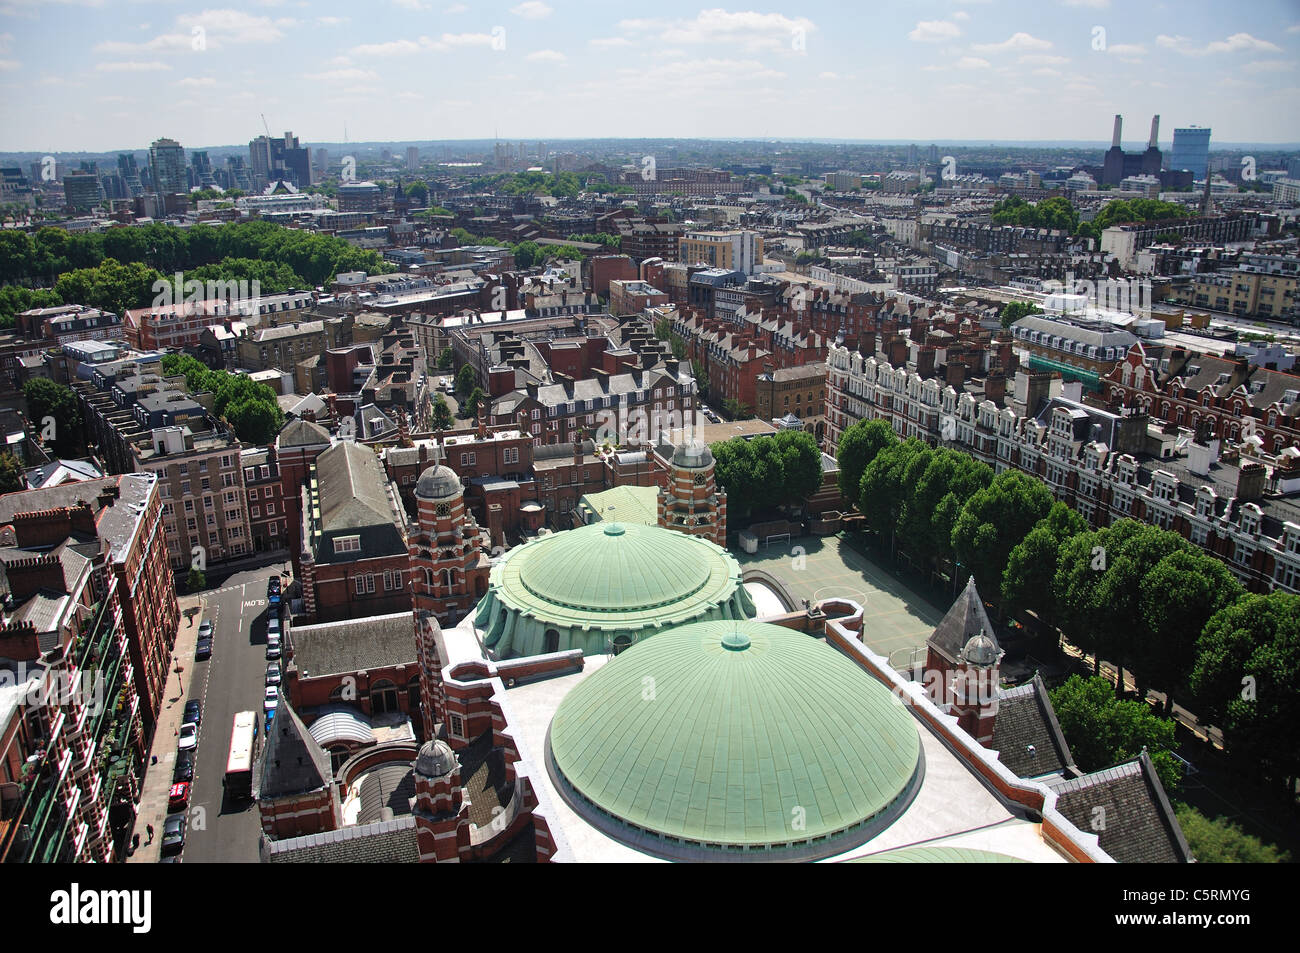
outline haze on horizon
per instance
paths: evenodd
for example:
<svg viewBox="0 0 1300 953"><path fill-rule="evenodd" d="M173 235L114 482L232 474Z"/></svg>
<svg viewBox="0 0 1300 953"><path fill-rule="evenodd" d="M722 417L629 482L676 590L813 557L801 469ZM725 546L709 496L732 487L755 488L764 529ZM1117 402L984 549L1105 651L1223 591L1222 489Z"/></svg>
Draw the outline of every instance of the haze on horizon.
<svg viewBox="0 0 1300 953"><path fill-rule="evenodd" d="M777 9L712 8L670 0L650 8L554 0L469 4L432 0L378 0L373 4L263 0L197 11L163 0L0 0L0 118L6 131L0 151L99 152L146 149L153 139L170 136L188 149L243 144L263 132L263 113L273 136L290 129L305 143L341 143L371 142L679 138L951 142L1107 143L1114 113L1125 115L1125 144L1144 142L1151 116L1160 113L1162 143L1181 125L1210 126L1214 143L1300 143L1300 3L1266 0L1229 11L1205 1L1128 4L1117 0L1050 0L1044 3L937 0L850 9L820 0Z"/></svg>

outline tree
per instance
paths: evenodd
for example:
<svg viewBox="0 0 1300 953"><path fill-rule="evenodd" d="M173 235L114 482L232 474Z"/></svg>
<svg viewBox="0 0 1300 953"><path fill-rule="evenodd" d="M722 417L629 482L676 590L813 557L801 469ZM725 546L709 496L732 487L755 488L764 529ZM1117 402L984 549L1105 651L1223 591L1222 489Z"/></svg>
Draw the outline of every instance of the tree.
<svg viewBox="0 0 1300 953"><path fill-rule="evenodd" d="M432 426L435 431L443 431L451 428L454 423L453 415L444 396L440 393L433 402L432 415Z"/></svg>
<svg viewBox="0 0 1300 953"><path fill-rule="evenodd" d="M475 386L466 399L464 406L465 417L477 419L484 400L484 392L480 387Z"/></svg>
<svg viewBox="0 0 1300 953"><path fill-rule="evenodd" d="M1193 856L1201 863L1290 863L1290 855L1273 844L1266 844L1259 839L1244 832L1239 825L1224 817L1209 818L1193 807L1184 803L1175 803L1174 807L1177 819Z"/></svg>
<svg viewBox="0 0 1300 953"><path fill-rule="evenodd" d="M204 572L197 568L191 568L187 578L186 584L189 591L196 592L206 588L206 577Z"/></svg>
<svg viewBox="0 0 1300 953"><path fill-rule="evenodd" d="M707 366L698 360L692 360L691 363L692 372L697 385L700 396L707 399L709 397L710 381Z"/></svg>
<svg viewBox="0 0 1300 953"><path fill-rule="evenodd" d="M851 505L857 503L862 474L866 467L883 448L897 444L899 439L890 425L885 420L873 419L858 421L845 430L841 437L837 450L838 476L841 497Z"/></svg>
<svg viewBox="0 0 1300 953"><path fill-rule="evenodd" d="M905 497L900 519L899 532L908 542L911 555L933 563L940 563L952 557L951 539L953 526L967 500L975 493L988 487L994 475L990 467L964 453L945 448L940 448L921 455L905 470Z"/></svg>
<svg viewBox="0 0 1300 953"><path fill-rule="evenodd" d="M1300 751L1294 743L1294 730L1300 712L1300 606L1300 596L1275 591L1267 595L1249 594L1212 616L1197 643L1197 658L1189 681L1202 720L1222 727L1227 749L1243 762L1282 782L1293 797L1296 774L1300 769Z"/></svg>
<svg viewBox="0 0 1300 953"><path fill-rule="evenodd" d="M1053 503L1052 494L1041 480L1018 471L1008 470L995 477L986 488L975 493L967 500L953 527L951 542L957 560L973 572L978 587L985 597L1000 596L1003 577L1010 552L1050 510Z"/></svg>
<svg viewBox="0 0 1300 953"><path fill-rule="evenodd" d="M1200 550L1180 548L1166 556L1142 578L1138 602L1144 636L1137 646L1133 665L1165 694L1165 714L1172 713L1173 694L1184 691L1196 658L1196 641L1211 617L1237 601L1246 591L1223 562Z"/></svg>
<svg viewBox="0 0 1300 953"><path fill-rule="evenodd" d="M419 205L423 205L427 203L429 192L428 186L423 182L418 181L408 184L405 188L405 194Z"/></svg>
<svg viewBox="0 0 1300 953"><path fill-rule="evenodd" d="M10 451L2 451L0 455L0 494L15 492L25 489L26 485L25 477L20 463Z"/></svg>
<svg viewBox="0 0 1300 953"><path fill-rule="evenodd" d="M75 395L71 389L46 378L35 378L27 382L23 389L31 419L44 437L47 433L52 438L55 451L59 456L75 456L81 448L81 418Z"/></svg>
<svg viewBox="0 0 1300 953"><path fill-rule="evenodd" d="M467 364L462 366L455 379L455 388L457 395L466 399L478 385L477 375L473 367Z"/></svg>
<svg viewBox="0 0 1300 953"><path fill-rule="evenodd" d="M1030 315L1043 313L1041 308L1034 304L1022 302L1008 302L1004 307L1001 313L1001 328L1009 328L1016 322Z"/></svg>
<svg viewBox="0 0 1300 953"><path fill-rule="evenodd" d="M1087 524L1080 515L1062 502L1056 501L1047 515L1011 550L1003 576L1001 593L1004 605L1011 611L1031 610L1042 619L1051 621L1056 619L1053 589L1058 562L1058 551L1066 539L1087 532Z"/></svg>
<svg viewBox="0 0 1300 953"><path fill-rule="evenodd" d="M454 363L454 350L450 347L446 347L440 352L438 366L439 370L450 370Z"/></svg>
<svg viewBox="0 0 1300 953"><path fill-rule="evenodd" d="M822 486L822 474L821 453L813 435L804 431L785 430L778 433L772 438L782 460L783 482L781 490L782 502L793 503L805 501L814 495Z"/></svg>
<svg viewBox="0 0 1300 953"><path fill-rule="evenodd" d="M1049 693L1058 721L1077 765L1086 772L1098 771L1134 759L1145 747L1162 782L1168 792L1176 791L1181 782L1181 767L1172 754L1176 746L1174 720L1158 717L1145 702L1118 699L1107 679L1095 676L1086 679L1074 674L1062 685Z"/></svg>
<svg viewBox="0 0 1300 953"><path fill-rule="evenodd" d="M735 420L748 419L753 416L753 412L751 408L737 400L733 398L725 398L722 403L722 409L729 419Z"/></svg>
<svg viewBox="0 0 1300 953"><path fill-rule="evenodd" d="M898 523L907 495L906 472L913 459L930 452L930 448L913 436L904 442L896 442L881 449L864 469L859 485L858 508L865 518L868 526L883 536L889 534L891 554L895 545Z"/></svg>

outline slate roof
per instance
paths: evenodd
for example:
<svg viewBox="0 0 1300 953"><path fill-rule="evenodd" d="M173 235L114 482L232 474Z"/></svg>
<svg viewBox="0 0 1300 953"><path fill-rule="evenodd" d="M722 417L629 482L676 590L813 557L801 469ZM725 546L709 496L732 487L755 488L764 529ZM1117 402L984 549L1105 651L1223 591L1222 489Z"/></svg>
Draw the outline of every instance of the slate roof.
<svg viewBox="0 0 1300 953"><path fill-rule="evenodd" d="M316 423L301 419L290 421L282 430L277 438L277 445L281 448L285 447L308 446L326 444L330 444L330 435L328 430Z"/></svg>
<svg viewBox="0 0 1300 953"><path fill-rule="evenodd" d="M1075 777L1078 773L1041 676L1036 673L1032 681L1024 685L1000 691L991 747L998 752L999 760L1020 778L1032 778L1052 774L1062 774L1066 777Z"/></svg>
<svg viewBox="0 0 1300 953"><path fill-rule="evenodd" d="M270 863L419 863L419 854L414 816L406 815L392 820L344 827L340 829L278 841L263 840L261 844L261 860Z"/></svg>
<svg viewBox="0 0 1300 953"><path fill-rule="evenodd" d="M417 663L417 648L412 632L410 612L293 627L294 661L303 679Z"/></svg>
<svg viewBox="0 0 1300 953"><path fill-rule="evenodd" d="M967 641L978 634L981 630L997 644L995 632L986 612L972 574L966 587L941 621L927 641L950 661L955 662L960 658L960 654Z"/></svg>
<svg viewBox="0 0 1300 953"><path fill-rule="evenodd" d="M1050 787L1058 793L1057 809L1081 831L1098 833L1100 847L1119 863L1185 863L1193 861L1190 849L1148 754L1144 749L1139 757L1129 762L1073 779L1051 783Z"/></svg>
<svg viewBox="0 0 1300 953"><path fill-rule="evenodd" d="M319 489L322 528L324 532L378 525L393 525L394 517L385 488L387 482L376 454L368 447L347 440L321 453L315 462Z"/></svg>
<svg viewBox="0 0 1300 953"><path fill-rule="evenodd" d="M258 764L255 792L256 799L285 797L319 790L331 784L333 776L330 756L312 737L286 698L281 696L278 710Z"/></svg>

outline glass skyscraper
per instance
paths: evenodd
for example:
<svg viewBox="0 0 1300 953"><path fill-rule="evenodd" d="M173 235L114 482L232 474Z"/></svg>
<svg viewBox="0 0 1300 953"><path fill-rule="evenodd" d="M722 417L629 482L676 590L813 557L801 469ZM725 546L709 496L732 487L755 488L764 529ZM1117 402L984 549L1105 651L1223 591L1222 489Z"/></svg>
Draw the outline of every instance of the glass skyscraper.
<svg viewBox="0 0 1300 953"><path fill-rule="evenodd" d="M1207 173L1209 140L1210 142L1211 129L1193 126L1186 128L1175 128L1172 150L1168 166L1169 170L1192 170L1195 179L1203 180Z"/></svg>

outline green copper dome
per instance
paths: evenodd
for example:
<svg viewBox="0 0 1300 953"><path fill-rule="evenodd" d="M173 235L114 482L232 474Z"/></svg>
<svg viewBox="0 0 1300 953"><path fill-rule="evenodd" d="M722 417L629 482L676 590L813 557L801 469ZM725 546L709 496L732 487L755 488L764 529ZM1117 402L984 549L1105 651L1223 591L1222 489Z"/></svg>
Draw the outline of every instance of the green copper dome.
<svg viewBox="0 0 1300 953"><path fill-rule="evenodd" d="M710 583L715 569L722 573L726 568L707 547L683 545L683 534L637 524L602 523L556 534L520 552L516 565L519 582L531 594L550 603L571 608L625 612L671 605L690 598Z"/></svg>
<svg viewBox="0 0 1300 953"><path fill-rule="evenodd" d="M681 626L637 644L582 681L561 702L549 728L547 762L558 791L593 825L638 849L674 858L705 859L718 853L736 859L815 859L843 852L872 837L911 801L921 774L921 743L911 716L887 688L839 652L807 634L765 623L718 621Z"/></svg>
<svg viewBox="0 0 1300 953"><path fill-rule="evenodd" d="M490 574L489 590L477 607L474 624L484 632L484 643L499 659L575 649L591 654L607 652L613 644L629 645L663 628L696 621L752 618L757 610L742 583L740 565L724 549L707 540L660 527L635 524L598 523L541 537L509 552Z"/></svg>

